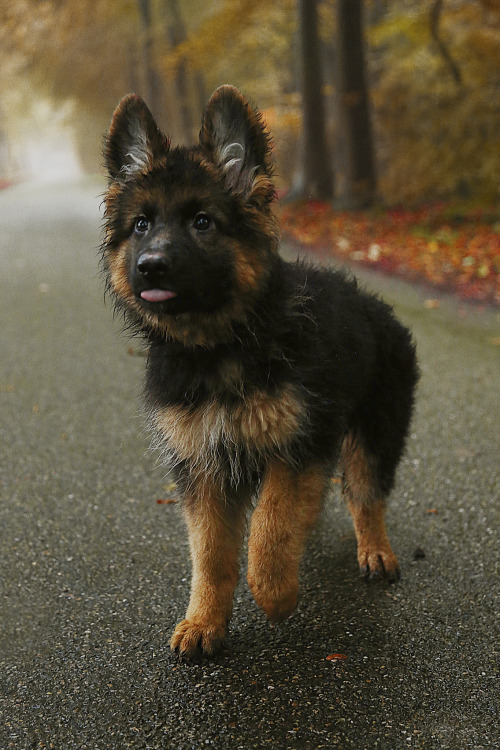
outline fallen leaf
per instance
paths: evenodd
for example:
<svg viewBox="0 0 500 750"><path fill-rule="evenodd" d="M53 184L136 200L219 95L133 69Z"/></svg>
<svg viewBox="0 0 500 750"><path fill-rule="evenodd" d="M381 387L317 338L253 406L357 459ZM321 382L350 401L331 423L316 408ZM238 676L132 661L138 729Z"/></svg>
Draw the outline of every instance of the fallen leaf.
<svg viewBox="0 0 500 750"><path fill-rule="evenodd" d="M163 487L163 488L165 492L168 493L172 492L176 490L177 486L176 482L170 482Z"/></svg>
<svg viewBox="0 0 500 750"><path fill-rule="evenodd" d="M315 202L289 203L279 211L283 232L301 243L344 258L348 255L356 262L373 265L388 273L399 275L413 280L417 278L426 280L437 288L455 292L462 298L500 305L500 236L498 225L489 223L484 212L471 209L466 211L460 210L460 222L451 228L448 217L455 211L452 203L440 202L413 209L394 208L375 214L369 211L354 212L334 210L328 203Z"/></svg>
<svg viewBox="0 0 500 750"><path fill-rule="evenodd" d="M440 308L441 304L441 301L437 299L426 299L424 303L424 307L427 309L436 309Z"/></svg>
<svg viewBox="0 0 500 750"><path fill-rule="evenodd" d="M437 514L440 512L436 509L427 509L426 512L428 514Z"/></svg>
<svg viewBox="0 0 500 750"><path fill-rule="evenodd" d="M484 279L488 277L490 273L490 268L488 263L484 263L477 269L476 273L478 277Z"/></svg>
<svg viewBox="0 0 500 750"><path fill-rule="evenodd" d="M331 654L326 657L326 660L333 661L339 660L343 660L347 659L347 655L341 654Z"/></svg>
<svg viewBox="0 0 500 750"><path fill-rule="evenodd" d="M375 243L372 243L369 248L368 251L367 257L369 261L375 262L379 260L381 255L381 246Z"/></svg>

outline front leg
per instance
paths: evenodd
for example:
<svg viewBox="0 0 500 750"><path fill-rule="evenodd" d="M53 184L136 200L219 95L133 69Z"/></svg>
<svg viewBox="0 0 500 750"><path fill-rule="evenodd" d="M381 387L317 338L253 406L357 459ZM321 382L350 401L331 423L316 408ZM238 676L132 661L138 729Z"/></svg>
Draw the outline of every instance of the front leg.
<svg viewBox="0 0 500 750"><path fill-rule="evenodd" d="M185 619L177 625L171 640L171 648L182 656L191 657L200 653L211 655L223 643L228 622L232 613L234 591L238 578L239 556L244 530L245 508L244 502L228 504L218 489L208 480L204 480L197 488L196 492L189 493L185 500L185 515L188 531L192 565L192 579L190 600Z"/></svg>
<svg viewBox="0 0 500 750"><path fill-rule="evenodd" d="M272 622L280 622L288 617L296 607L298 595L298 570L308 533L314 524L326 494L327 482L327 472L320 466L315 466L301 472L276 459L268 468L264 477L258 503L251 520L248 556L248 582L257 603Z"/></svg>

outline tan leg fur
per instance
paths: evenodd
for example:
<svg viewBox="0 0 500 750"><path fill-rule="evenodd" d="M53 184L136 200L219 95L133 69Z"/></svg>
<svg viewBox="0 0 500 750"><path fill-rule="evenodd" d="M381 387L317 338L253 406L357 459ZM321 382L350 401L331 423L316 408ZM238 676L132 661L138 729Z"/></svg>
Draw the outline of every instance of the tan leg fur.
<svg viewBox="0 0 500 750"><path fill-rule="evenodd" d="M385 499L381 496L376 487L374 469L369 457L361 444L355 441L351 436L347 436L342 447L342 461L344 473L344 491L347 501L347 505L353 521L357 544L357 554L360 571L363 575L372 578L383 574L390 580L397 580L400 574L398 561L392 550L385 526Z"/></svg>
<svg viewBox="0 0 500 750"><path fill-rule="evenodd" d="M248 582L257 603L272 622L280 622L290 615L296 607L298 594L298 569L308 533L314 524L321 507L326 491L326 473L318 466L299 473L283 462L276 460L268 468L264 478L257 506L252 516L248 552Z"/></svg>
<svg viewBox="0 0 500 750"><path fill-rule="evenodd" d="M192 561L192 579L190 600L185 619L177 625L171 640L171 648L183 656L191 656L201 651L210 656L224 640L228 621L232 612L234 590L238 579L239 553L243 537L245 517L245 507L238 511L226 509L218 491L205 481L195 499L188 498L185 504L185 511Z"/></svg>

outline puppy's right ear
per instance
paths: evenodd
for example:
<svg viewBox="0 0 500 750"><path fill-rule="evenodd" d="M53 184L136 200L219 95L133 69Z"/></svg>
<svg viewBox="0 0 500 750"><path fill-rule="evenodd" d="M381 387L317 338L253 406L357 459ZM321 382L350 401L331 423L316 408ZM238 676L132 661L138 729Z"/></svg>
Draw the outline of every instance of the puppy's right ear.
<svg viewBox="0 0 500 750"><path fill-rule="evenodd" d="M169 149L169 141L158 128L152 114L142 99L134 94L130 94L121 100L113 115L105 142L104 153L106 165L111 179L125 179L138 173L145 173L152 167L154 163L166 155Z"/></svg>

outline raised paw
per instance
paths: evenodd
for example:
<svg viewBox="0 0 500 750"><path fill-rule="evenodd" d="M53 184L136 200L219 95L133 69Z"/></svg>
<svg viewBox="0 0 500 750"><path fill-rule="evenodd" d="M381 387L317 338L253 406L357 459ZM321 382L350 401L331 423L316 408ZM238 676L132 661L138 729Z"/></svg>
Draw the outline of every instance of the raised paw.
<svg viewBox="0 0 500 750"><path fill-rule="evenodd" d="M222 644L224 640L226 632L226 626L220 623L200 622L185 619L177 625L170 642L170 648L182 657L191 658L204 655L211 657Z"/></svg>
<svg viewBox="0 0 500 750"><path fill-rule="evenodd" d="M257 604L264 612L270 621L277 624L282 622L290 616L296 608L298 599L298 582L294 580L291 584L271 587L260 585L249 575L248 580L252 593Z"/></svg>
<svg viewBox="0 0 500 750"><path fill-rule="evenodd" d="M398 560L390 547L373 548L363 547L358 550L358 562L361 575L368 579L372 579L385 577L392 583L397 581L401 576Z"/></svg>

